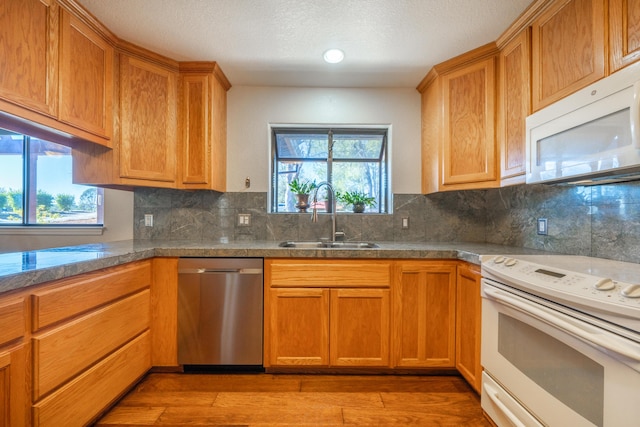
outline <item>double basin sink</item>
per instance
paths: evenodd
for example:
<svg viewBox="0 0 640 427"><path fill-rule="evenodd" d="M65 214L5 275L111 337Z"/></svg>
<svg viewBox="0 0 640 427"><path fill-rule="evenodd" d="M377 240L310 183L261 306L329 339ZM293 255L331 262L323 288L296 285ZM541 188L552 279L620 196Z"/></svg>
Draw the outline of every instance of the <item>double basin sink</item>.
<svg viewBox="0 0 640 427"><path fill-rule="evenodd" d="M363 242L323 241L284 241L279 244L280 247L287 248L313 249L318 248L343 249L370 249L380 247L376 244L371 242Z"/></svg>

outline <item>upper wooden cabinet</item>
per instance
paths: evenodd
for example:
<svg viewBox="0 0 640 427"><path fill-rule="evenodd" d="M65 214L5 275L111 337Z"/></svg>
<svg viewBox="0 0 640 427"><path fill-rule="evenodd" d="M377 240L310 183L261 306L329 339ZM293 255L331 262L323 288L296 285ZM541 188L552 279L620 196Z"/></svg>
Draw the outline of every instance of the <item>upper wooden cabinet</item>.
<svg viewBox="0 0 640 427"><path fill-rule="evenodd" d="M457 261L396 261L393 289L393 328L394 366L407 368L424 367L455 367L456 265Z"/></svg>
<svg viewBox="0 0 640 427"><path fill-rule="evenodd" d="M524 182L524 175L526 167L526 118L530 113L531 109L530 94L530 32L527 28L515 38L508 43L501 49L499 59L499 111L497 123L498 127L498 143L500 150L500 177L503 184L508 183L512 184Z"/></svg>
<svg viewBox="0 0 640 427"><path fill-rule="evenodd" d="M606 23L605 0L565 0L553 2L532 24L532 109L536 111L598 80L606 75L606 40L605 27Z"/></svg>
<svg viewBox="0 0 640 427"><path fill-rule="evenodd" d="M180 109L179 118L180 126L179 161L179 186L183 188L216 190L222 192L226 190L226 125L227 97L226 93L231 86L217 64L206 63L180 63Z"/></svg>
<svg viewBox="0 0 640 427"><path fill-rule="evenodd" d="M77 18L66 10L62 10L61 17L60 78L59 102L60 112L60 120L91 133L110 139L113 131L113 79L114 49L106 40Z"/></svg>
<svg viewBox="0 0 640 427"><path fill-rule="evenodd" d="M640 59L640 2L632 0L609 0L609 29L610 51L610 70L612 73Z"/></svg>
<svg viewBox="0 0 640 427"><path fill-rule="evenodd" d="M57 115L58 27L59 8L55 2L38 0L3 0L0 4L0 57L3 63L0 69L0 98L20 106L52 116ZM12 109L13 114L18 110ZM3 105L3 110L8 109Z"/></svg>
<svg viewBox="0 0 640 427"><path fill-rule="evenodd" d="M438 65L428 74L418 88L422 95L422 153L423 157L422 184L423 192L428 193L440 191L495 187L499 185L497 174L497 154L495 133L496 101L496 64L498 51L494 42Z"/></svg>

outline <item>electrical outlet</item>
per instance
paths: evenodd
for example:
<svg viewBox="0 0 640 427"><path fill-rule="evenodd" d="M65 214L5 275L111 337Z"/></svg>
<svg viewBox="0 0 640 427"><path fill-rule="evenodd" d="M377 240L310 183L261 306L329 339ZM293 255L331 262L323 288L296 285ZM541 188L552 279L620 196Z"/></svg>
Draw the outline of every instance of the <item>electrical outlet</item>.
<svg viewBox="0 0 640 427"><path fill-rule="evenodd" d="M149 227L153 227L153 215L151 214L145 214L144 217L144 222L145 226Z"/></svg>
<svg viewBox="0 0 640 427"><path fill-rule="evenodd" d="M402 217L402 229L409 229L409 217Z"/></svg>
<svg viewBox="0 0 640 427"><path fill-rule="evenodd" d="M238 226L250 226L251 224L251 214L238 214Z"/></svg>
<svg viewBox="0 0 640 427"><path fill-rule="evenodd" d="M538 218L537 221L537 234L540 235L547 235L548 233L548 222L546 218Z"/></svg>

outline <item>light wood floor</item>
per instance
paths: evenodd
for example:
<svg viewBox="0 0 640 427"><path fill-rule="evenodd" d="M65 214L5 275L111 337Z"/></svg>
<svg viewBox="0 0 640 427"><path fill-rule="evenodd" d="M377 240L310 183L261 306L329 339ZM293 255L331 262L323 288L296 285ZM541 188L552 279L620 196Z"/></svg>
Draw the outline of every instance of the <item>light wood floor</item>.
<svg viewBox="0 0 640 427"><path fill-rule="evenodd" d="M478 397L460 376L367 376L239 374L177 374L155 373L149 375L101 419L95 426L166 426L203 425L220 427L241 426L387 426L491 426L483 416Z"/></svg>

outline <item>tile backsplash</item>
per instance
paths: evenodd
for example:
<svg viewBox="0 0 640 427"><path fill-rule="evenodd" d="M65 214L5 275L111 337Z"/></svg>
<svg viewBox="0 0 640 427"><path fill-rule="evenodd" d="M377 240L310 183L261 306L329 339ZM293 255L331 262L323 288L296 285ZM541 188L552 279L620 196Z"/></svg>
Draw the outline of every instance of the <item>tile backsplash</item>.
<svg viewBox="0 0 640 427"><path fill-rule="evenodd" d="M461 191L424 195L395 194L393 198L393 214L337 214L337 229L344 231L347 240L420 242L449 242L453 241L482 242L541 249L568 254L587 255L640 263L640 182L589 187L571 186L522 185L497 189ZM270 240L275 241L316 239L330 236L330 215L321 215L318 223L310 222L310 213L267 213L267 193L226 193L137 188L134 200L134 238L209 241ZM548 218L548 236L536 234L536 218ZM237 224L240 213L251 214L251 224L247 226ZM144 214L154 215L154 227L145 227ZM409 218L409 229L402 229L402 218Z"/></svg>

